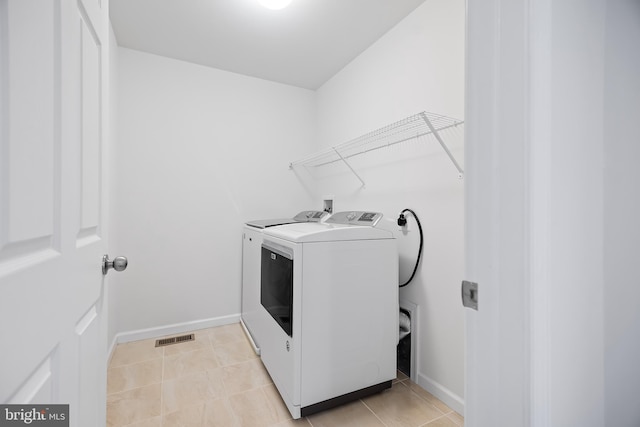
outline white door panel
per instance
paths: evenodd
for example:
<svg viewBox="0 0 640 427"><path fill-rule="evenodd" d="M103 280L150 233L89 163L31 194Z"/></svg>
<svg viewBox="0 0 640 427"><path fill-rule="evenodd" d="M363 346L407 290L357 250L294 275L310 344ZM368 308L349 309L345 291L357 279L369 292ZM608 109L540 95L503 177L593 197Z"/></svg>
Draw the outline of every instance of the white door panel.
<svg viewBox="0 0 640 427"><path fill-rule="evenodd" d="M81 194L82 206L79 237L97 235L99 222L100 194L100 188L101 118L100 80L101 62L101 46L90 24L86 19L82 19L81 35L82 45L82 180Z"/></svg>
<svg viewBox="0 0 640 427"><path fill-rule="evenodd" d="M55 210L55 203L60 196L55 177L60 165L59 134L56 130L56 104L60 98L53 85L58 73L54 58L60 47L58 41L50 36L57 31L54 3L46 2L39 14L32 14L28 2L4 1L0 5L2 16L2 30L0 64L1 101L0 114L2 137L0 145L0 195L2 206L0 221L0 274L51 258L54 254L54 233L59 231L59 216ZM8 25L9 14L18 21L25 21L24 25ZM38 176L32 173L39 170Z"/></svg>

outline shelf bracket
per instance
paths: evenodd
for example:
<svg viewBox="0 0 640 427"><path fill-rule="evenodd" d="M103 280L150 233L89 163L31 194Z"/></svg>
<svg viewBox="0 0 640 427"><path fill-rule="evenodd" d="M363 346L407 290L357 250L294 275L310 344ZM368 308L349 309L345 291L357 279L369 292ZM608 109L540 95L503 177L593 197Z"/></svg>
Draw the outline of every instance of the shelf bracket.
<svg viewBox="0 0 640 427"><path fill-rule="evenodd" d="M336 154L346 165L362 184L362 187L366 187L365 183L355 170L353 168L350 164L339 152L336 147L332 147L332 148Z"/></svg>
<svg viewBox="0 0 640 427"><path fill-rule="evenodd" d="M436 130L427 116L423 111L420 115L426 124L429 128L431 132L442 147L458 171L460 179L464 173L464 172L440 136L437 130Z"/></svg>

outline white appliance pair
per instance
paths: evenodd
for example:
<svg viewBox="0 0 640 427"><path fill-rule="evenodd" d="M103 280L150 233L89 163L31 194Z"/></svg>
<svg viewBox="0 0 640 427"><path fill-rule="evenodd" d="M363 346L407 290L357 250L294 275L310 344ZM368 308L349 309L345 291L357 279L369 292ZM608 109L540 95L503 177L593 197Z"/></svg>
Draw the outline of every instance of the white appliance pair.
<svg viewBox="0 0 640 427"><path fill-rule="evenodd" d="M375 227L382 215L374 212L340 212L319 223L296 223L267 228L262 232L260 281L259 340L261 358L293 417L299 418L390 387L396 375L396 346L398 334L398 257L396 243L392 233Z"/></svg>

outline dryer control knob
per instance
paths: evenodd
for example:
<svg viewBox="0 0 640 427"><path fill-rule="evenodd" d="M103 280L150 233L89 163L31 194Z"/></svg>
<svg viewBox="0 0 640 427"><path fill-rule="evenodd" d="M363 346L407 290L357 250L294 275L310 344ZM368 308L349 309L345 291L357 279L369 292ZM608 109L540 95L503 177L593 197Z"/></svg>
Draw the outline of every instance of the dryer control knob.
<svg viewBox="0 0 640 427"><path fill-rule="evenodd" d="M350 221L354 220L356 217L356 213L354 212L349 212L351 213L347 214L347 219Z"/></svg>

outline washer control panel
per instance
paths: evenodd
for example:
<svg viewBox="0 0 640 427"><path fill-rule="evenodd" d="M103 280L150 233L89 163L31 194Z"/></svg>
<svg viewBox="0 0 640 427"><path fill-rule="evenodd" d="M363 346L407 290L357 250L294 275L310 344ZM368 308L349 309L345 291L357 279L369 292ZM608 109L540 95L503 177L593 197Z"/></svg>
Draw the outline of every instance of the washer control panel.
<svg viewBox="0 0 640 427"><path fill-rule="evenodd" d="M334 214L326 220L326 223L360 225L370 226L375 227L383 215L381 213L364 211L345 211L343 212L338 212Z"/></svg>
<svg viewBox="0 0 640 427"><path fill-rule="evenodd" d="M328 213L324 211L302 211L295 216L294 219L299 222L320 222Z"/></svg>

